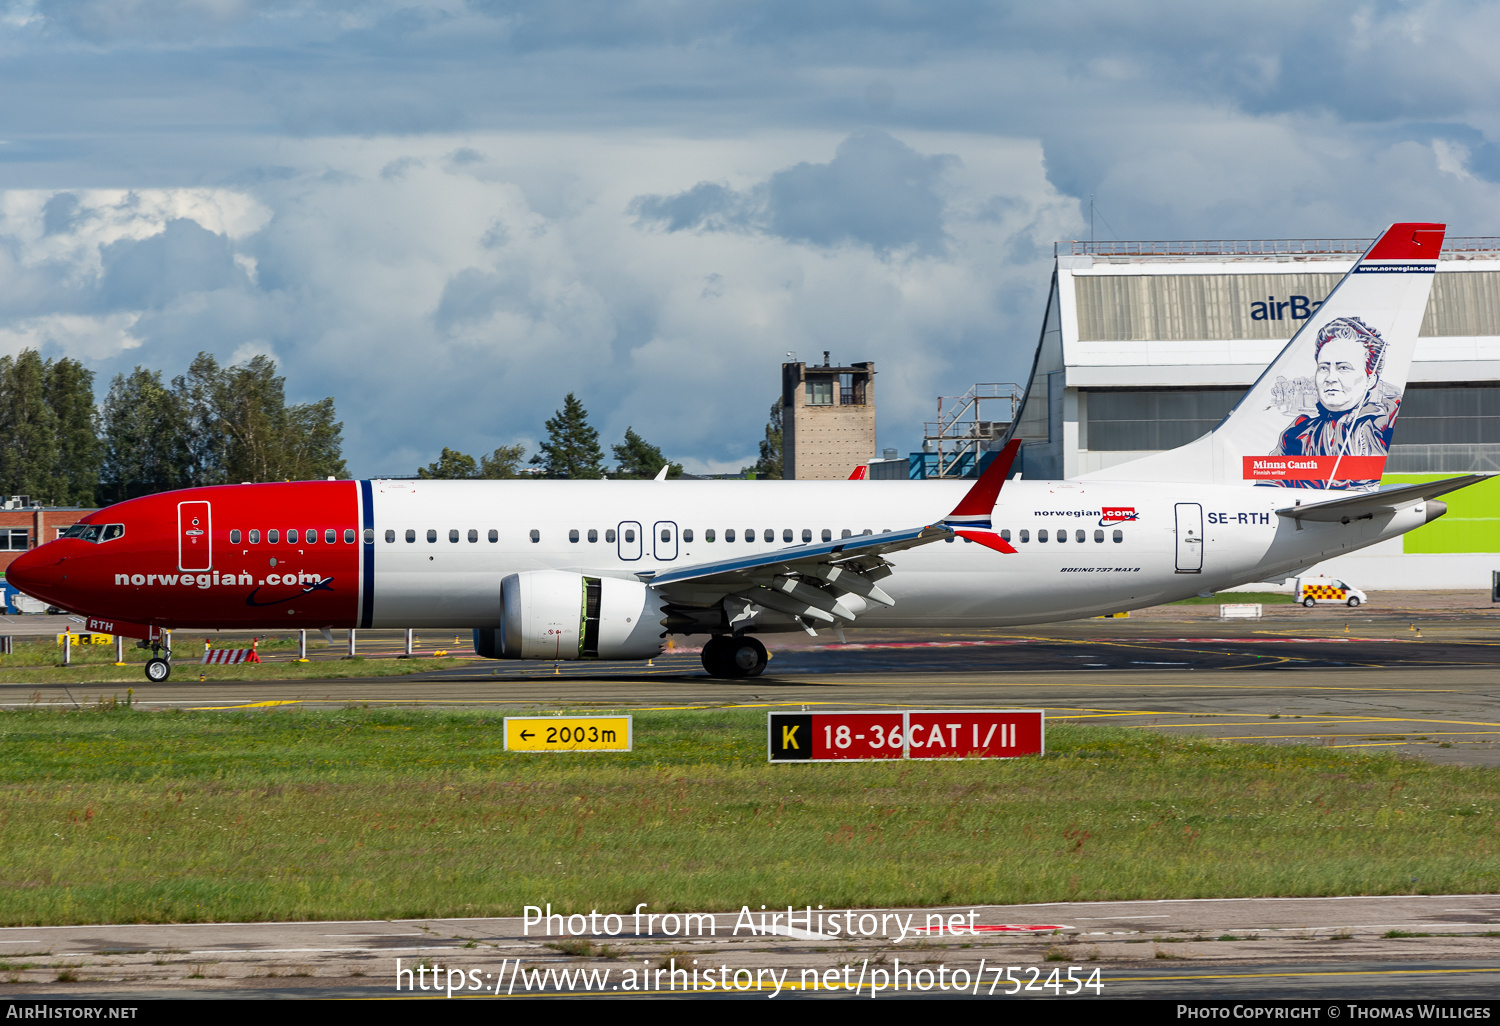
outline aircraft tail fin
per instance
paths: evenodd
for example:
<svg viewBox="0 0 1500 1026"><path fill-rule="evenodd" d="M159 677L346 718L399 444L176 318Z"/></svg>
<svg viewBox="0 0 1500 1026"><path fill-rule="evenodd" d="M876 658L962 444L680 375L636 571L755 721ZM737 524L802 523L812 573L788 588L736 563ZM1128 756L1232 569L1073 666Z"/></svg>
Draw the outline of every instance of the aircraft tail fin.
<svg viewBox="0 0 1500 1026"><path fill-rule="evenodd" d="M1212 432L1184 446L1084 476L1090 480L1155 480L1326 489L1376 488L1382 475L1444 237L1445 224L1401 223L1389 227L1339 282L1230 413Z"/></svg>

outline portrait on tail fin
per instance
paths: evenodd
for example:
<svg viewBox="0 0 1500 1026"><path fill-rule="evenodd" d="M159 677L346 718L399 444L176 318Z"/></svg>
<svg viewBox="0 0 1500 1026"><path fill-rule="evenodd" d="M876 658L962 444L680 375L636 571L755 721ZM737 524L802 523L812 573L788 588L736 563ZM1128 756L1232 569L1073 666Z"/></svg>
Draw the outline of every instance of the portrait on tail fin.
<svg viewBox="0 0 1500 1026"><path fill-rule="evenodd" d="M1372 457L1384 465L1399 409L1401 392L1380 379L1387 345L1378 332L1356 317L1339 317L1325 325L1317 332L1314 373L1315 411L1298 415L1280 436L1271 456L1304 457L1334 457L1334 462L1320 479L1290 478L1274 482L1281 487L1320 488L1352 488L1378 486L1380 474L1369 475L1376 467ZM1338 470L1350 456L1345 473L1341 475Z"/></svg>

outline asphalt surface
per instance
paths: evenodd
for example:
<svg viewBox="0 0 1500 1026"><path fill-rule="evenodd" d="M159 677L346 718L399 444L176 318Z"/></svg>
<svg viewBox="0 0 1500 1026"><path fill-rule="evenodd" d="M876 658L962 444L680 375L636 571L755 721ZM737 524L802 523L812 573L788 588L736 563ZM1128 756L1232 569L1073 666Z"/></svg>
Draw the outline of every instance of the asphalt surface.
<svg viewBox="0 0 1500 1026"><path fill-rule="evenodd" d="M548 919L539 908L528 922L519 918L240 924L133 925L0 929L0 957L14 975L6 997L445 997L497 998L560 993L658 996L723 993L707 980L728 976L740 996L864 996L908 970L915 986L962 973L967 997L1113 998L1494 1000L1500 993L1500 960L1495 959L1500 899L1487 895L1151 901L905 909L795 910L791 920L755 909L707 916L691 923L645 906L637 917ZM1098 984L1091 990L1065 983L1070 967L1076 980ZM960 996L932 985L925 994ZM60 984L60 971L78 978Z"/></svg>
<svg viewBox="0 0 1500 1026"><path fill-rule="evenodd" d="M1386 750L1452 764L1500 765L1500 616L1487 603L1408 608L1269 607L1260 621L1219 621L1214 607L1160 607L1129 619L1085 620L1024 629L955 633L901 631L850 633L848 645L829 637L771 636L772 660L764 676L739 682L708 678L693 647L669 653L649 663L511 663L467 658L451 669L384 677L339 677L346 644L341 632L331 647L314 634L308 654L330 668L326 680L277 680L276 665L294 653L270 650L251 680L200 683L193 674L198 633L180 631L173 678L163 684L135 683L135 700L148 706L221 707L273 702L325 706L369 703L496 707L522 710L655 708L725 704L789 708L1041 707L1051 720L1111 723L1256 742ZM97 697L105 687L6 684L0 666L0 705L66 704ZM368 660L393 659L402 650L400 631L360 632L357 651ZM424 631L417 651L467 652L465 637ZM49 633L66 619L32 617L26 627ZM216 648L249 643L228 635L215 637Z"/></svg>

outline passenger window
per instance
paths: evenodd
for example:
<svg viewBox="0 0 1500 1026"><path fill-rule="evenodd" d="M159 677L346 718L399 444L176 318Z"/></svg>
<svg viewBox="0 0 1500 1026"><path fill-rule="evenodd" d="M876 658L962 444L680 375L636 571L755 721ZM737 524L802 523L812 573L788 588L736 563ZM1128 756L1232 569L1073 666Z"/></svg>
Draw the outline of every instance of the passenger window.
<svg viewBox="0 0 1500 1026"><path fill-rule="evenodd" d="M1008 543L1011 539L1011 534L1009 529L1002 529L1000 532L1000 539Z"/></svg>
<svg viewBox="0 0 1500 1026"><path fill-rule="evenodd" d="M1057 542L1060 544L1068 542L1068 533L1066 529L1057 530ZM1046 540L1044 538L1040 540Z"/></svg>
<svg viewBox="0 0 1500 1026"><path fill-rule="evenodd" d="M1094 541L1097 543L1103 543L1105 539L1104 530L1099 529L1094 531Z"/></svg>
<svg viewBox="0 0 1500 1026"><path fill-rule="evenodd" d="M1123 533L1120 529L1113 530L1113 540L1115 543L1119 543L1123 541Z"/></svg>
<svg viewBox="0 0 1500 1026"><path fill-rule="evenodd" d="M1082 543L1086 541L1086 532L1082 528L1075 531L1075 542Z"/></svg>
<svg viewBox="0 0 1500 1026"><path fill-rule="evenodd" d="M746 529L744 532L744 541L748 543L752 543L755 541L756 537L755 529Z"/></svg>
<svg viewBox="0 0 1500 1026"><path fill-rule="evenodd" d="M711 543L716 541L716 533L715 529L706 529L704 535L705 541Z"/></svg>
<svg viewBox="0 0 1500 1026"><path fill-rule="evenodd" d="M1019 532L1019 539L1021 543L1028 543L1030 540L1030 533L1028 529L1021 529Z"/></svg>
<svg viewBox="0 0 1500 1026"><path fill-rule="evenodd" d="M324 536L325 543L330 544L334 544L337 539L337 533L335 529L325 529ZM352 533L346 540L352 543Z"/></svg>
<svg viewBox="0 0 1500 1026"><path fill-rule="evenodd" d="M663 542L671 542L671 533L670 529L664 529L660 533L660 540Z"/></svg>
<svg viewBox="0 0 1500 1026"><path fill-rule="evenodd" d="M851 530L847 529L843 529L841 532L841 538L848 538L852 536Z"/></svg>
<svg viewBox="0 0 1500 1026"><path fill-rule="evenodd" d="M862 531L862 536L871 536L874 532L870 529L867 528Z"/></svg>
<svg viewBox="0 0 1500 1026"><path fill-rule="evenodd" d="M570 543L578 543L580 540L580 532L576 529L570 529L568 535L568 539Z"/></svg>
<svg viewBox="0 0 1500 1026"><path fill-rule="evenodd" d="M479 537L477 529L469 529L467 532L467 541L470 543L478 543Z"/></svg>
<svg viewBox="0 0 1500 1026"><path fill-rule="evenodd" d="M373 529L367 529L364 530L363 537L364 544L373 544L375 537L375 533Z"/></svg>
<svg viewBox="0 0 1500 1026"><path fill-rule="evenodd" d="M605 541L608 543L615 543L617 535L615 529L606 529L605 536Z"/></svg>
<svg viewBox="0 0 1500 1026"><path fill-rule="evenodd" d="M497 529L489 529L488 534L488 540L490 543L494 543L498 542L498 533Z"/></svg>
<svg viewBox="0 0 1500 1026"><path fill-rule="evenodd" d="M587 540L591 543L597 543L598 539L598 533L596 529L589 529L587 533Z"/></svg>
<svg viewBox="0 0 1500 1026"><path fill-rule="evenodd" d="M832 539L832 533L830 529L824 528L821 532L821 540L824 542L830 542Z"/></svg>
<svg viewBox="0 0 1500 1026"><path fill-rule="evenodd" d="M450 543L458 543L460 539L460 533L458 529L450 529L449 534L449 539Z"/></svg>
<svg viewBox="0 0 1500 1026"><path fill-rule="evenodd" d="M435 543L437 540L437 531L434 529L428 529L426 533L426 539L428 543Z"/></svg>
<svg viewBox="0 0 1500 1026"><path fill-rule="evenodd" d="M279 531L275 529L267 530L267 535L266 535L268 543L273 544L279 543L280 539Z"/></svg>
<svg viewBox="0 0 1500 1026"><path fill-rule="evenodd" d="M385 539L386 543L394 543L396 540L396 535L395 531L391 529L387 529L385 533Z"/></svg>
<svg viewBox="0 0 1500 1026"><path fill-rule="evenodd" d="M1048 535L1049 533L1047 529L1040 529L1037 533L1037 541L1040 543L1044 543L1048 541Z"/></svg>
<svg viewBox="0 0 1500 1026"><path fill-rule="evenodd" d="M260 540L260 534L259 530L251 530L249 533L249 544L258 544Z"/></svg>
<svg viewBox="0 0 1500 1026"><path fill-rule="evenodd" d="M539 543L540 539L540 533L538 529L533 529L529 531L529 536L532 543Z"/></svg>
<svg viewBox="0 0 1500 1026"><path fill-rule="evenodd" d="M685 529L682 533L682 540L686 543L691 543L694 539L694 533L692 529Z"/></svg>
<svg viewBox="0 0 1500 1026"><path fill-rule="evenodd" d="M299 533L296 529L287 530L287 542L294 545L298 543L299 537Z"/></svg>
<svg viewBox="0 0 1500 1026"><path fill-rule="evenodd" d="M784 529L783 532L782 539L784 543L791 543L793 540L793 533L792 529Z"/></svg>
<svg viewBox="0 0 1500 1026"><path fill-rule="evenodd" d="M316 529L307 529L305 533L306 535L306 544L311 545L316 544L318 539Z"/></svg>
<svg viewBox="0 0 1500 1026"><path fill-rule="evenodd" d="M725 529L725 541L730 544L736 540L736 533L735 529Z"/></svg>
<svg viewBox="0 0 1500 1026"><path fill-rule="evenodd" d="M407 529L405 532L405 539L407 543L414 543L416 540L416 533L414 529Z"/></svg>
<svg viewBox="0 0 1500 1026"><path fill-rule="evenodd" d="M764 529L763 534L763 540L768 543L775 541L775 533L773 529ZM790 541L790 531L787 531L787 540Z"/></svg>
<svg viewBox="0 0 1500 1026"><path fill-rule="evenodd" d="M230 531L230 539L231 543L237 545L241 543L241 532L237 529Z"/></svg>
<svg viewBox="0 0 1500 1026"><path fill-rule="evenodd" d="M628 543L634 543L636 536L633 528L627 528L624 533L624 540Z"/></svg>
<svg viewBox="0 0 1500 1026"><path fill-rule="evenodd" d="M351 528L346 528L343 533L343 540L344 544L353 544L355 541L355 531Z"/></svg>

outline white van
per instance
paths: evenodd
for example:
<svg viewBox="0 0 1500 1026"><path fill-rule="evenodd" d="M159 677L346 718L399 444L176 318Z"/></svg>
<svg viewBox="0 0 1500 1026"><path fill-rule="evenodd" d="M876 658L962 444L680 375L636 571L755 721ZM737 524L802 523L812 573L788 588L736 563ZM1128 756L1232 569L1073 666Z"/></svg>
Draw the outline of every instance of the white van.
<svg viewBox="0 0 1500 1026"><path fill-rule="evenodd" d="M1305 607L1311 608L1320 603L1344 604L1352 608L1368 602L1366 594L1340 580L1324 576L1297 578L1294 599Z"/></svg>

